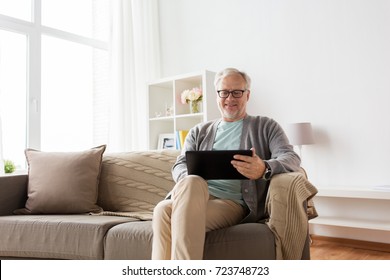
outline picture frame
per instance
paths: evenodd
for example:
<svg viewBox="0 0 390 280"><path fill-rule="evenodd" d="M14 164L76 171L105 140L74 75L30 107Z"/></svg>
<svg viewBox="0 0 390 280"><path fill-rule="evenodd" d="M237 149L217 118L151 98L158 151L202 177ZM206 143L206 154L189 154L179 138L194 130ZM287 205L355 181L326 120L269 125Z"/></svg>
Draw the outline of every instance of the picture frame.
<svg viewBox="0 0 390 280"><path fill-rule="evenodd" d="M157 147L159 150L166 149L172 150L176 148L174 134L159 134L158 145L158 147Z"/></svg>

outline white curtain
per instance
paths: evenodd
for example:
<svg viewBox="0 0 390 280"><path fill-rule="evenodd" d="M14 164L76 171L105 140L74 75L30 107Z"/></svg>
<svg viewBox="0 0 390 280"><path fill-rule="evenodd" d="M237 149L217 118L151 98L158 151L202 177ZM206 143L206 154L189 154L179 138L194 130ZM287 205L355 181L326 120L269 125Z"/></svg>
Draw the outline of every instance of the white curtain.
<svg viewBox="0 0 390 280"><path fill-rule="evenodd" d="M2 126L1 113L1 109L0 112L0 175L4 174L4 166L3 151L2 136L3 138L2 130Z"/></svg>
<svg viewBox="0 0 390 280"><path fill-rule="evenodd" d="M160 71L159 39L158 16L158 0L118 0L113 2L112 21L112 43L110 47L111 71L111 84L109 122L109 135L107 151L112 152L118 152L147 149L148 137L147 127L148 112L147 108L148 98L147 83L159 77Z"/></svg>

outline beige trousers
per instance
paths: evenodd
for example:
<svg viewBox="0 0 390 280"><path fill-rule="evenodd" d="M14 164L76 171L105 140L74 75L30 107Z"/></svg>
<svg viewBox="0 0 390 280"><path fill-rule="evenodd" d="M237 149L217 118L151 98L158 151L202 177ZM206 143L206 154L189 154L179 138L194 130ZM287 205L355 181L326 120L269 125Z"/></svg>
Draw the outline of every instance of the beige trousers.
<svg viewBox="0 0 390 280"><path fill-rule="evenodd" d="M206 232L209 231L226 227L239 223L245 214L244 208L240 205L230 200L217 199L209 195L207 182L203 178L194 175L190 175L179 181L172 190L172 195L171 199L164 200L157 204L154 210L153 217L153 233L152 260L166 260L170 259L183 260L199 260L203 258L204 245Z"/></svg>

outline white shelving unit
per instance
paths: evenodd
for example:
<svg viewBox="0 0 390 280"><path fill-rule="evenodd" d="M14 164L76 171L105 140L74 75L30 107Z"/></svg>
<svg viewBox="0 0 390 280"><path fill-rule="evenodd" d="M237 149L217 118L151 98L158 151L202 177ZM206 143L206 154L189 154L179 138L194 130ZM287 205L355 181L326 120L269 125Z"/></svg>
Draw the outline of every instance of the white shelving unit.
<svg viewBox="0 0 390 280"><path fill-rule="evenodd" d="M197 72L166 78L150 83L148 87L149 115L148 125L149 127L149 149L157 149L159 136L163 134L171 135L176 138L175 131L188 130L199 123L218 118L220 115L216 102L216 95L213 84L215 73L210 71L205 70ZM203 98L200 113L190 114L189 104L181 104L181 94L184 90L193 88L200 87L203 93Z"/></svg>
<svg viewBox="0 0 390 280"><path fill-rule="evenodd" d="M310 221L310 230L312 234L328 236L363 240L377 242L390 243L390 188L347 187L326 187L320 189L314 200L315 206L320 216Z"/></svg>

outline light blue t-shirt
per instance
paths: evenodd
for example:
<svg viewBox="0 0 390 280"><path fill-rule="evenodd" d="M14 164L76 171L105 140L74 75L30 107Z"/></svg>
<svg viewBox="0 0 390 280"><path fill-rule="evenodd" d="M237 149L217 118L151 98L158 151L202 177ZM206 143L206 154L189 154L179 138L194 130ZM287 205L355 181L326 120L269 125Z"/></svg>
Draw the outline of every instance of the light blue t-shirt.
<svg viewBox="0 0 390 280"><path fill-rule="evenodd" d="M221 121L218 127L215 139L213 146L213 150L235 150L239 149L242 131L243 124L243 120L233 122L229 122ZM213 196L224 199L229 199L237 202L245 206L242 196L241 188L241 184L240 180L208 180L209 192Z"/></svg>

